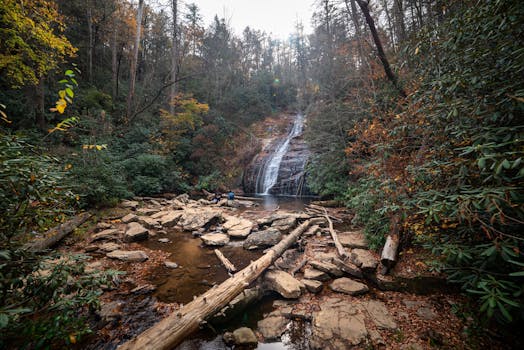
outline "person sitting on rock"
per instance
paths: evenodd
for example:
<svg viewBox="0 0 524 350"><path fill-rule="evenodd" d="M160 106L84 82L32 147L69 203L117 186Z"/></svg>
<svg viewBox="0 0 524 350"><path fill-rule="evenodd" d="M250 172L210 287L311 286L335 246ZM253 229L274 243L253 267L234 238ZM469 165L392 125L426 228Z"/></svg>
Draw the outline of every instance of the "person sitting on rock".
<svg viewBox="0 0 524 350"><path fill-rule="evenodd" d="M216 204L217 203L219 202L222 196L220 193L216 192L214 195L214 196L211 201Z"/></svg>
<svg viewBox="0 0 524 350"><path fill-rule="evenodd" d="M228 193L228 200L234 200L234 198L235 196L233 191L231 189Z"/></svg>

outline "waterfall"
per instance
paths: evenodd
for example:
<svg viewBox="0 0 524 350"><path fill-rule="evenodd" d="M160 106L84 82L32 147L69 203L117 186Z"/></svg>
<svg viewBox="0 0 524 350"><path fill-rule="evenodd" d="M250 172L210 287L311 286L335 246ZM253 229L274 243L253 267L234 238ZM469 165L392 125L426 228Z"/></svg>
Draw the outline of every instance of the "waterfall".
<svg viewBox="0 0 524 350"><path fill-rule="evenodd" d="M262 190L260 194L267 195L271 189L277 182L279 172L283 157L288 151L291 140L301 134L303 129L304 119L303 115L298 114L295 119L291 130L283 141L270 156L262 170L257 177L257 189L258 191L260 179L262 182Z"/></svg>

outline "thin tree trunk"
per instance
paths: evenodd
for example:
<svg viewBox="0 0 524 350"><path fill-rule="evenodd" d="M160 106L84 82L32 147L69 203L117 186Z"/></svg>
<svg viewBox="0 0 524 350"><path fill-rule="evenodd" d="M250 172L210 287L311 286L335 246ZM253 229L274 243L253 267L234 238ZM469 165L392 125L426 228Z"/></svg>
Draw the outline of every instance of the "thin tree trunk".
<svg viewBox="0 0 524 350"><path fill-rule="evenodd" d="M140 42L141 34L141 25L143 12L144 0L139 0L136 22L136 32L134 49L130 67L130 75L129 90L127 98L127 104L126 113L127 121L132 116L133 112L135 88L137 69Z"/></svg>
<svg viewBox="0 0 524 350"><path fill-rule="evenodd" d="M44 89L44 79L45 78L41 77L38 84L34 86L35 100L35 109L34 107L36 124L41 131L45 131L47 126L45 118L45 114Z"/></svg>
<svg viewBox="0 0 524 350"><path fill-rule="evenodd" d="M393 85L397 90L402 97L406 97L407 96L404 90L400 86L397 79L396 75L392 71L382 46L377 30L375 26L374 21L370 14L367 1L360 0L356 0L363 13L372 35L377 51L380 60L384 68L386 75Z"/></svg>
<svg viewBox="0 0 524 350"><path fill-rule="evenodd" d="M88 36L89 43L88 52L88 81L92 83L93 63L93 30L92 11L90 3L88 6L87 13Z"/></svg>
<svg viewBox="0 0 524 350"><path fill-rule="evenodd" d="M117 38L118 32L116 19L113 23L113 27L111 44L112 64L111 68L112 70L112 97L113 101L116 101L118 90L118 68L117 45Z"/></svg>
<svg viewBox="0 0 524 350"><path fill-rule="evenodd" d="M383 0L382 3L385 12L388 25L388 30L392 46L394 51L396 51L396 44L395 44L397 39L395 31L388 6L388 2L387 0Z"/></svg>
<svg viewBox="0 0 524 350"><path fill-rule="evenodd" d="M170 114L174 114L174 105L172 100L176 97L177 90L177 86L176 82L178 65L177 66L178 44L178 31L177 27L178 7L178 0L172 0L172 6L173 26L172 41L171 64L171 78L172 84L170 90L169 106L169 110Z"/></svg>

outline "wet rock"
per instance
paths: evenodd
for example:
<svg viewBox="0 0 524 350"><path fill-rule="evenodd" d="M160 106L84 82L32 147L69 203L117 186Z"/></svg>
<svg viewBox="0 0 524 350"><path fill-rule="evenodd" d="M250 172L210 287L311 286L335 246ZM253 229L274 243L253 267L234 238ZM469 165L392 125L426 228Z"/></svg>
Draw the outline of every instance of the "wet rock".
<svg viewBox="0 0 524 350"><path fill-rule="evenodd" d="M339 267L331 263L323 261L314 261L316 260L308 262L310 265L317 270L325 272L337 277L343 276L343 273Z"/></svg>
<svg viewBox="0 0 524 350"><path fill-rule="evenodd" d="M370 273L374 272L378 264L378 260L369 250L359 249L353 249L351 252L351 259L353 263L362 269L362 271Z"/></svg>
<svg viewBox="0 0 524 350"><path fill-rule="evenodd" d="M353 296L363 294L369 291L369 288L364 284L345 277L335 279L329 286L333 291L351 295Z"/></svg>
<svg viewBox="0 0 524 350"><path fill-rule="evenodd" d="M254 345L258 344L258 341L253 331L249 328L245 327L240 327L242 328L237 329L233 332L234 342L236 345L243 346L247 346Z"/></svg>
<svg viewBox="0 0 524 350"><path fill-rule="evenodd" d="M357 266L349 261L344 261L338 258L335 258L331 261L337 266L344 272L354 277L359 278L363 278L363 275L361 269Z"/></svg>
<svg viewBox="0 0 524 350"><path fill-rule="evenodd" d="M105 222L100 222L96 224L95 231L99 232L100 231L113 228L112 227L112 224Z"/></svg>
<svg viewBox="0 0 524 350"><path fill-rule="evenodd" d="M127 262L142 262L148 259L148 255L145 252L141 251L132 251L116 250L106 254L107 257Z"/></svg>
<svg viewBox="0 0 524 350"><path fill-rule="evenodd" d="M195 208L193 209L188 209L184 210L179 222L183 229L187 231L193 231L203 227L207 225L211 225L213 221L219 221L222 219L222 215L220 211L215 209L207 208Z"/></svg>
<svg viewBox="0 0 524 350"><path fill-rule="evenodd" d="M271 314L267 317L257 323L257 329L263 336L265 341L268 342L276 341L280 340L281 335L286 331L286 327L289 322L285 317L273 314Z"/></svg>
<svg viewBox="0 0 524 350"><path fill-rule="evenodd" d="M124 235L124 241L129 242L135 242L145 240L149 237L149 231L144 227L140 224L136 222L132 222L128 224L126 231Z"/></svg>
<svg viewBox="0 0 524 350"><path fill-rule="evenodd" d="M95 234L92 237L92 241L103 240L116 240L121 232L120 230L116 229L108 229Z"/></svg>
<svg viewBox="0 0 524 350"><path fill-rule="evenodd" d="M310 342L311 349L334 350L342 350L351 349L360 344L367 338L368 334L367 330L365 326L364 317L359 306L343 300L333 299L327 299L321 306L321 311L313 312L312 332Z"/></svg>
<svg viewBox="0 0 524 350"><path fill-rule="evenodd" d="M265 281L267 284L269 290L272 290L277 292L285 298L292 299L299 298L302 293L302 290L306 288L302 283L286 272L277 270L269 271L265 274Z"/></svg>
<svg viewBox="0 0 524 350"><path fill-rule="evenodd" d="M273 221L273 222L270 227L277 229L284 234L289 232L290 230L296 226L297 221L296 217L291 216L285 218Z"/></svg>
<svg viewBox="0 0 524 350"><path fill-rule="evenodd" d="M220 233L208 233L210 234L205 234L200 237L205 245L212 246L221 246L225 245L230 242L228 241L230 240L228 235Z"/></svg>
<svg viewBox="0 0 524 350"><path fill-rule="evenodd" d="M270 247L278 243L282 239L282 235L279 230L273 228L265 230L252 233L248 236L243 245L245 249L256 249Z"/></svg>
<svg viewBox="0 0 524 350"><path fill-rule="evenodd" d="M307 290L312 293L317 293L321 291L323 287L323 283L317 280L314 280L304 279L300 281L305 285Z"/></svg>
<svg viewBox="0 0 524 350"><path fill-rule="evenodd" d="M379 329L384 329L393 330L397 328L397 324L389 313L387 308L384 303L376 300L370 300L363 303L363 306L368 313L375 324Z"/></svg>
<svg viewBox="0 0 524 350"><path fill-rule="evenodd" d="M133 222L137 222L139 218L137 215L131 213L126 215L120 220L125 224Z"/></svg>
<svg viewBox="0 0 524 350"><path fill-rule="evenodd" d="M109 252L120 249L121 247L121 245L112 242L108 242L103 244L98 247L101 251L108 252Z"/></svg>
<svg viewBox="0 0 524 350"><path fill-rule="evenodd" d="M304 272L304 278L307 279L321 281L327 281L331 279L331 278L327 273L311 268L306 268Z"/></svg>
<svg viewBox="0 0 524 350"><path fill-rule="evenodd" d="M142 217L137 221L145 227L149 229L161 228L161 227L158 220L148 217Z"/></svg>
<svg viewBox="0 0 524 350"><path fill-rule="evenodd" d="M226 221L222 226L227 232L230 237L237 238L243 238L247 237L250 233L253 226L254 225L252 221L243 218L239 218L234 216L226 216Z"/></svg>
<svg viewBox="0 0 524 350"><path fill-rule="evenodd" d="M163 227L171 227L176 225L180 219L182 217L183 213L182 211L169 211L164 215L159 218L160 225Z"/></svg>
<svg viewBox="0 0 524 350"><path fill-rule="evenodd" d="M167 238L161 238L157 240L159 241L157 242L164 243L170 243L171 241Z"/></svg>
<svg viewBox="0 0 524 350"><path fill-rule="evenodd" d="M354 232L342 232L338 234L338 237L341 243L344 247L352 248L367 249L368 247L368 243L363 233L358 231Z"/></svg>
<svg viewBox="0 0 524 350"><path fill-rule="evenodd" d="M134 201L126 200L121 203L121 207L130 209L135 210L136 210L139 204L139 202L138 201Z"/></svg>
<svg viewBox="0 0 524 350"><path fill-rule="evenodd" d="M167 268L175 269L179 267L179 265L177 263L169 261L165 261L164 264Z"/></svg>

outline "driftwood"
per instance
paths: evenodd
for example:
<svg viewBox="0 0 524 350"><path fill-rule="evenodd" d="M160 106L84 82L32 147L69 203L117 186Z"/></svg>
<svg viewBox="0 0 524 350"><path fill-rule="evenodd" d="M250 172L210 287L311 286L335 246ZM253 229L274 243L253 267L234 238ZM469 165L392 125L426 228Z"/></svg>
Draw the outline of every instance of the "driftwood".
<svg viewBox="0 0 524 350"><path fill-rule="evenodd" d="M44 250L52 247L55 245L66 236L72 232L79 226L89 219L93 214L89 212L83 212L64 223L61 224L50 230L45 233L45 238L29 243L25 247L25 249L36 252Z"/></svg>
<svg viewBox="0 0 524 350"><path fill-rule="evenodd" d="M231 272L236 272L236 268L233 263L232 263L217 249L215 249L214 252L215 253L217 257L228 271Z"/></svg>
<svg viewBox="0 0 524 350"><path fill-rule="evenodd" d="M332 238L334 242L339 256L343 258L345 258L349 257L349 255L345 250L338 237L333 227L333 223L326 211L324 208L325 216L326 220L328 221L329 229Z"/></svg>
<svg viewBox="0 0 524 350"><path fill-rule="evenodd" d="M290 272L290 273L293 277L300 269L306 265L308 261L307 257L304 257L298 265L293 268Z"/></svg>
<svg viewBox="0 0 524 350"><path fill-rule="evenodd" d="M310 205L306 205L306 211L310 212L311 213L320 214L324 216L329 216L333 221L342 222L343 222L343 220L339 218L332 215L327 214L327 212L324 207L319 206L312 204L308 204Z"/></svg>
<svg viewBox="0 0 524 350"><path fill-rule="evenodd" d="M174 348L206 322L205 320L218 312L246 288L282 255L300 236L310 225L310 221L305 221L280 242L269 250L260 258L253 262L230 278L219 285L214 287L184 306L174 313L131 340L118 347L119 350L137 349L144 350L166 350Z"/></svg>

